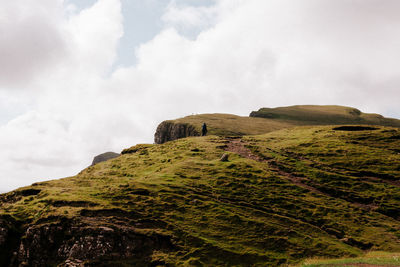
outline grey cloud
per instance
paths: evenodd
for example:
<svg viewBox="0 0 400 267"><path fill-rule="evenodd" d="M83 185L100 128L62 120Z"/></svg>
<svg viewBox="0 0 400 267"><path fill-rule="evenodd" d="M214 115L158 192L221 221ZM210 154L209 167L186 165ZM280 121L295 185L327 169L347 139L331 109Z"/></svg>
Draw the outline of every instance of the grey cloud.
<svg viewBox="0 0 400 267"><path fill-rule="evenodd" d="M1 16L0 21L0 88L15 87L24 87L33 79L36 74L50 67L58 62L66 52L65 43L58 27L58 20L57 16L63 16L61 6L59 1L40 1L30 2L16 0L14 1L2 1L0 9Z"/></svg>

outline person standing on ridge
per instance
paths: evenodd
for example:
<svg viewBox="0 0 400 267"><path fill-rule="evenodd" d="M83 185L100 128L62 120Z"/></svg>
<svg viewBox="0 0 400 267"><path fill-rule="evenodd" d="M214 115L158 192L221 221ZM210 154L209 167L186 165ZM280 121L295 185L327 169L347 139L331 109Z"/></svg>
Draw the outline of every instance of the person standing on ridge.
<svg viewBox="0 0 400 267"><path fill-rule="evenodd" d="M207 132L207 127L206 123L203 123L202 128L202 136L206 136Z"/></svg>

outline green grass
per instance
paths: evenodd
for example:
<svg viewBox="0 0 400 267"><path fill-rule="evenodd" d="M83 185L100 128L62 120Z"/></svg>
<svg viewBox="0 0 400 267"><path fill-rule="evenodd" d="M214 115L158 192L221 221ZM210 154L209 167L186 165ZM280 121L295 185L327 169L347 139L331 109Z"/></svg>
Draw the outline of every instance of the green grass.
<svg viewBox="0 0 400 267"><path fill-rule="evenodd" d="M290 122L291 121L297 125L322 125L355 124L366 124L388 126L400 127L400 121L396 119L385 118L378 114L373 114L363 113L357 109L349 107L332 105L331 106L303 105L298 106L294 106L274 108L262 108L257 111L253 111L250 115L252 117L259 117Z"/></svg>
<svg viewBox="0 0 400 267"><path fill-rule="evenodd" d="M243 117L230 114L203 114L187 116L186 117L168 121L177 124L185 124L194 127L197 133L201 133L202 123L208 124L208 135L229 136L260 135L282 129L292 128L297 126L316 125L359 125L361 124L400 127L400 120L387 118L377 114L371 114L363 113L355 108L340 106L320 106L304 105L302 106L294 106L275 108L262 108L258 111L253 111L249 117Z"/></svg>
<svg viewBox="0 0 400 267"><path fill-rule="evenodd" d="M228 114L201 114L197 115L193 115L171 121L177 123L186 123L194 126L198 132L201 132L201 127L204 122L207 124L208 132L209 135L229 136L230 135L235 136L250 135L261 134L285 128L293 127L293 122L289 122L266 119L262 118L258 118L244 117Z"/></svg>
<svg viewBox="0 0 400 267"><path fill-rule="evenodd" d="M374 131L347 132L333 130L333 126L286 128L262 135L242 137L246 146L263 160L257 161L229 151L229 162L223 162L219 160L230 139L216 136L186 138L159 145L140 145L127 149L120 157L89 167L73 177L39 183L0 196L0 214L11 216L21 223L21 231L32 225L40 226L63 219L81 221L94 227L105 226L115 228L133 229L145 235L162 234L171 238L174 249L162 251L158 250L150 251L150 258L142 259L148 262L159 261L180 266L274 266L299 263L308 258L327 258L358 257L370 250L400 252L400 223L399 219L400 189L397 183L400 176L400 132L397 128L381 127ZM121 266L129 266L129 259L122 259ZM299 179L300 183L294 183L287 175Z"/></svg>
<svg viewBox="0 0 400 267"><path fill-rule="evenodd" d="M330 126L317 128L306 127L291 131L285 130L273 133L265 137L249 137L249 141L254 140L257 145L257 149L260 149L258 145L260 140L267 141L263 144L264 152L260 153L265 157L269 157L273 153L281 165L290 172L294 172L299 176L307 178L304 182L335 197L365 205L370 205L374 210L391 217L398 218L400 214L398 207L399 196L400 144L399 140L400 134L398 129L383 128L373 131L361 131L357 132L335 131Z"/></svg>
<svg viewBox="0 0 400 267"><path fill-rule="evenodd" d="M331 267L352 266L359 266L362 264L366 264L384 266L400 266L400 253L376 252L371 252L362 257L351 258L337 259L309 259L303 262L299 267L320 267L327 266Z"/></svg>

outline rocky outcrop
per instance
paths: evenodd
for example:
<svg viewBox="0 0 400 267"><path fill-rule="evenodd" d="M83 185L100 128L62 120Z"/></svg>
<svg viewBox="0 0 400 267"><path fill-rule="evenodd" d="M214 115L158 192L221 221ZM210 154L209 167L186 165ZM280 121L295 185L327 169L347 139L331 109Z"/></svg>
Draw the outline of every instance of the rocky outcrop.
<svg viewBox="0 0 400 267"><path fill-rule="evenodd" d="M121 155L120 154L113 152L105 152L107 153L103 153L94 157L92 164L92 166L101 162L103 162L117 157Z"/></svg>
<svg viewBox="0 0 400 267"><path fill-rule="evenodd" d="M138 153L144 155L142 154L147 154L147 149L151 147L153 145L147 144L138 144L136 145L131 147L123 150L121 153L122 155L127 154L131 154Z"/></svg>
<svg viewBox="0 0 400 267"><path fill-rule="evenodd" d="M4 215L0 217L0 266L11 266L16 263L17 250L19 243L20 235L18 229L18 223L13 219L9 216Z"/></svg>
<svg viewBox="0 0 400 267"><path fill-rule="evenodd" d="M127 261L139 266L150 266L153 262L152 255L153 251L170 251L175 249L170 236L164 235L148 229L141 231L127 224L111 224L106 218L96 217L96 219L81 217L77 219L58 218L55 221L28 226L23 232L22 238L14 234L9 221L0 220L0 266L114 266L110 263L117 261Z"/></svg>
<svg viewBox="0 0 400 267"><path fill-rule="evenodd" d="M178 139L183 138L190 136L199 136L200 134L193 125L191 125L187 123L177 123L170 121L165 121L158 125L154 138L154 142L157 144L160 144Z"/></svg>

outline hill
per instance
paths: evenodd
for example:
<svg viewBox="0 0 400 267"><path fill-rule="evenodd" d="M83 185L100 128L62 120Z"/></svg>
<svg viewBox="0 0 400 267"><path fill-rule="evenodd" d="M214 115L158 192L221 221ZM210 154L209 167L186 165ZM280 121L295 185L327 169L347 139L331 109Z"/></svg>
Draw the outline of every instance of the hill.
<svg viewBox="0 0 400 267"><path fill-rule="evenodd" d="M0 266L54 266L61 263L67 266L185 266L275 266L299 263L306 258L321 257L331 258L361 256L367 251L376 250L392 252L400 252L400 132L397 128L378 126L305 126L278 130L266 134L236 137L216 136L192 137L156 145L140 145L124 150L121 156L89 167L76 176L63 179L39 183L0 196ZM227 162L219 161L223 153L230 155Z"/></svg>
<svg viewBox="0 0 400 267"><path fill-rule="evenodd" d="M292 127L294 123L260 118L243 117L230 114L201 114L199 115L193 115L178 119L165 121L158 126L155 135L155 143L159 144L170 141L190 136L200 136L202 123L203 125L204 121L207 125L209 135L228 136L237 136L261 134L284 128Z"/></svg>
<svg viewBox="0 0 400 267"><path fill-rule="evenodd" d="M363 113L357 109L349 107L339 106L328 106L305 105L301 106L296 106L273 108L261 108L260 110L251 112L250 117L244 117L228 114L205 114L193 115L178 119L165 121L159 125L155 134L155 143L159 144L170 141L190 136L199 136L201 132L201 127L204 122L208 125L209 130L209 134L221 136L239 136L261 134L271 132L276 130L298 126L315 125L378 125L385 126L400 127L400 120L394 119L386 118L378 114L373 114Z"/></svg>
<svg viewBox="0 0 400 267"><path fill-rule="evenodd" d="M364 113L357 109L349 107L333 105L329 106L307 105L299 105L295 106L272 108L262 108L257 111L250 112L250 117L257 117L277 120L290 121L297 125L333 125L356 124L378 125L385 126L400 127L400 120L390 118L386 118L379 114Z"/></svg>

